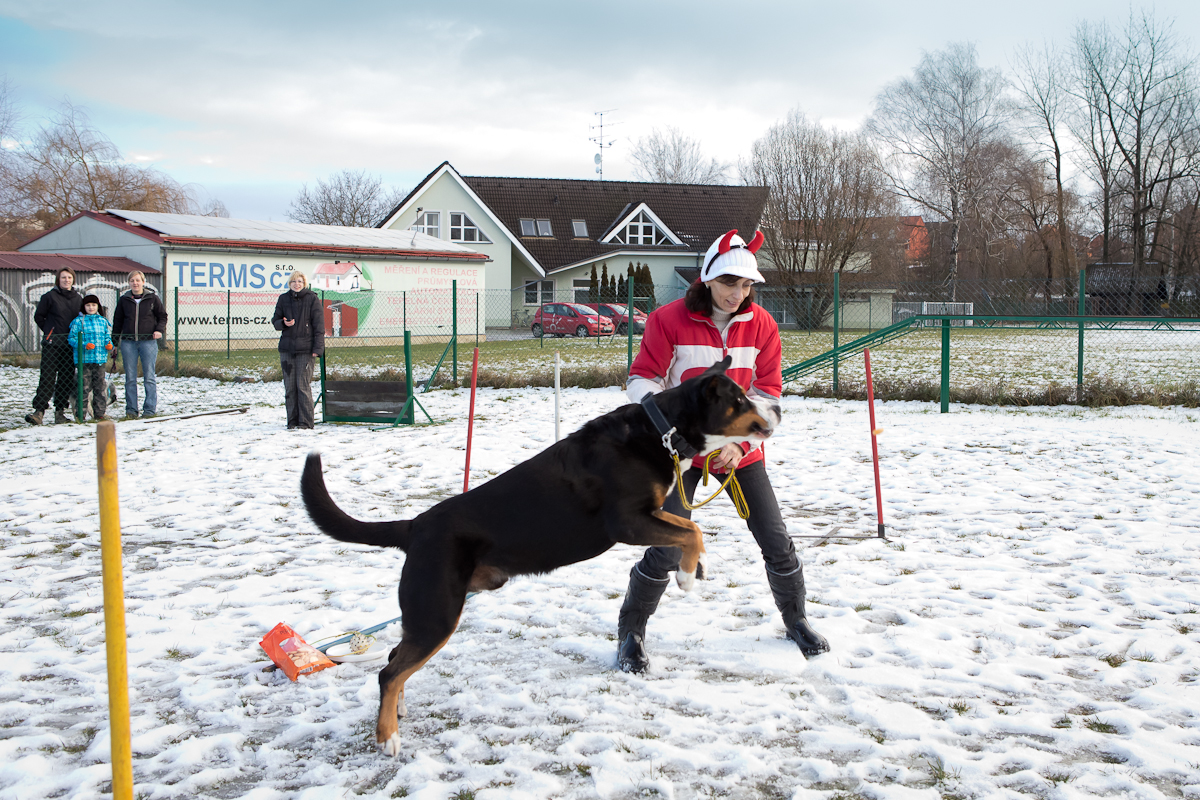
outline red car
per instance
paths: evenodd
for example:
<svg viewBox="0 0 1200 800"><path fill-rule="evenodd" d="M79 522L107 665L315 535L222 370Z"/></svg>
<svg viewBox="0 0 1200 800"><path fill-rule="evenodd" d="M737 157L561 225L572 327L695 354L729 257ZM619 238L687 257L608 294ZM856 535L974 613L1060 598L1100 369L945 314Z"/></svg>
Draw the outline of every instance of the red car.
<svg viewBox="0 0 1200 800"><path fill-rule="evenodd" d="M548 303L541 306L533 318L532 332L535 337L551 334L560 337L570 334L578 337L599 336L611 336L615 327L611 320L598 314L596 310L577 303Z"/></svg>
<svg viewBox="0 0 1200 800"><path fill-rule="evenodd" d="M602 316L610 318L615 326L617 335L625 335L627 331L628 316L626 305L614 303L588 303L583 305L598 312ZM633 312L633 329L636 334L643 334L648 317L644 312L634 307Z"/></svg>

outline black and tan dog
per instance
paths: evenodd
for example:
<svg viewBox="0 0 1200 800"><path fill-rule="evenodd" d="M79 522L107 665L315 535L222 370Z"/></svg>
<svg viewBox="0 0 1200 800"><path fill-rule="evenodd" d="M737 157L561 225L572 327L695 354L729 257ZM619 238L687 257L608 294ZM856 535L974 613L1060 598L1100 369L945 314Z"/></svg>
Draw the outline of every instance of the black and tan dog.
<svg viewBox="0 0 1200 800"><path fill-rule="evenodd" d="M639 405L628 405L590 421L579 430L530 459L466 493L447 499L409 521L365 522L351 518L335 505L324 484L319 454L309 454L300 486L307 511L319 529L340 541L401 549L407 553L399 585L403 635L379 676L381 695L376 738L383 752L396 756L400 746L397 717L404 715L404 683L446 643L457 626L468 592L497 589L512 575L543 573L597 556L616 544L678 546L684 551L676 581L690 591L698 574L703 577L704 547L700 530L693 522L660 510L675 478L672 458L646 412ZM653 398L670 425L696 450L705 454L729 442L764 441L779 422L778 404L748 397L725 373L728 357L703 374Z"/></svg>

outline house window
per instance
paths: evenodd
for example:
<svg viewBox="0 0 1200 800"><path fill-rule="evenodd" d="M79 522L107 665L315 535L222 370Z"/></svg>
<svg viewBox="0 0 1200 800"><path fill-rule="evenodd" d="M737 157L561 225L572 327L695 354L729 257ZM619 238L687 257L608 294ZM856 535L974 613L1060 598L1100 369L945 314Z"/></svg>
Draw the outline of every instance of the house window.
<svg viewBox="0 0 1200 800"><path fill-rule="evenodd" d="M669 237L657 226L653 222L645 212L641 212L628 223L623 231L617 234L615 239L624 243L634 245L648 245L673 244Z"/></svg>
<svg viewBox="0 0 1200 800"><path fill-rule="evenodd" d="M587 238L588 236L586 220L572 220L573 235L577 238Z"/></svg>
<svg viewBox="0 0 1200 800"><path fill-rule="evenodd" d="M578 303L588 303L592 301L590 294L590 278L585 278L581 279L577 278L573 280L573 302Z"/></svg>
<svg viewBox="0 0 1200 800"><path fill-rule="evenodd" d="M520 219L521 235L531 237L552 237L553 235L550 220L546 219Z"/></svg>
<svg viewBox="0 0 1200 800"><path fill-rule="evenodd" d="M410 229L436 238L440 238L440 212L425 212L418 216L415 222L410 227Z"/></svg>
<svg viewBox="0 0 1200 800"><path fill-rule="evenodd" d="M554 280L544 280L542 281L534 281L526 283L524 288L525 292L524 301L526 305L539 305L554 301Z"/></svg>
<svg viewBox="0 0 1200 800"><path fill-rule="evenodd" d="M491 243L491 241L466 214L453 211L450 215L450 240L457 242L484 243Z"/></svg>

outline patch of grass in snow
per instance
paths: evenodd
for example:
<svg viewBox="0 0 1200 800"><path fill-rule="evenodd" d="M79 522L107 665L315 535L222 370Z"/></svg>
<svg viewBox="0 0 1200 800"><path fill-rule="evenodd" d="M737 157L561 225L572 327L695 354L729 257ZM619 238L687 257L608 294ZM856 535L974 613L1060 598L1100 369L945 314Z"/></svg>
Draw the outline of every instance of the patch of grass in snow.
<svg viewBox="0 0 1200 800"><path fill-rule="evenodd" d="M1069 771L1059 771L1056 770L1040 773L1043 778L1055 786L1062 784L1068 783L1075 780L1077 776Z"/></svg>
<svg viewBox="0 0 1200 800"><path fill-rule="evenodd" d="M1195 624L1190 625L1182 621L1177 620L1171 625L1178 633L1186 635L1197 629Z"/></svg>
<svg viewBox="0 0 1200 800"><path fill-rule="evenodd" d="M854 606L854 610L857 612L868 611L872 610L872 603L859 603Z"/></svg>
<svg viewBox="0 0 1200 800"><path fill-rule="evenodd" d="M974 707L964 699L959 699L949 704L949 707L959 715L966 715L974 712Z"/></svg>
<svg viewBox="0 0 1200 800"><path fill-rule="evenodd" d="M1068 715L1064 714L1064 715L1052 723L1052 727L1056 729L1068 729L1072 727L1073 723Z"/></svg>
<svg viewBox="0 0 1200 800"><path fill-rule="evenodd" d="M1156 661L1156 657L1150 653L1134 653L1129 656L1132 660L1148 663L1152 663Z"/></svg>
<svg viewBox="0 0 1200 800"><path fill-rule="evenodd" d="M1083 720L1084 726L1090 730L1100 733L1109 734L1115 734L1119 733L1119 729L1115 726L1105 722L1096 717L1091 717Z"/></svg>
<svg viewBox="0 0 1200 800"><path fill-rule="evenodd" d="M1107 654L1099 657L1100 660L1106 663L1111 667L1115 668L1121 666L1127 660L1125 656L1121 654L1114 653L1112 654Z"/></svg>

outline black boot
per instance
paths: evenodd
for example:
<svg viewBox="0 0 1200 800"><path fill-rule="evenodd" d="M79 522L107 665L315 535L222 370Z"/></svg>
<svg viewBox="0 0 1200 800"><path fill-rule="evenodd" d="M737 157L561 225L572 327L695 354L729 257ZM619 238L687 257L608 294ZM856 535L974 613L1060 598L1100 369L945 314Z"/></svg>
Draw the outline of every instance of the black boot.
<svg viewBox="0 0 1200 800"><path fill-rule="evenodd" d="M657 580L645 577L636 565L631 569L629 586L619 615L617 639L618 643L618 665L623 672L642 673L649 667L649 660L644 644L646 626L649 618L656 610L660 599L670 579Z"/></svg>
<svg viewBox="0 0 1200 800"><path fill-rule="evenodd" d="M787 575L779 575L767 568L767 576L776 604L782 615L788 637L796 643L805 657L809 658L831 650L828 641L811 627L805 616L805 593L802 567L798 567L795 571Z"/></svg>

